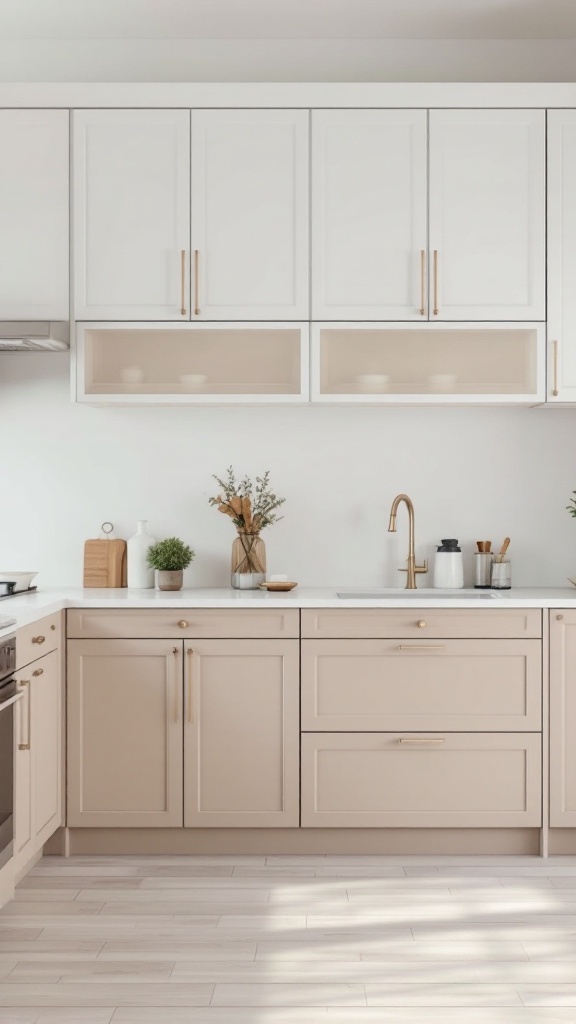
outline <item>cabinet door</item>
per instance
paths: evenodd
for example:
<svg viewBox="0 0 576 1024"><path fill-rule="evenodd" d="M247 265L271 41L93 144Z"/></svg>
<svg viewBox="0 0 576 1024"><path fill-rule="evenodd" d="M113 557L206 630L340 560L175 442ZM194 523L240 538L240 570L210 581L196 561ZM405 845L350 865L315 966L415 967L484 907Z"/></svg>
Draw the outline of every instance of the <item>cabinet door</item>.
<svg viewBox="0 0 576 1024"><path fill-rule="evenodd" d="M312 117L312 280L313 284L312 319L335 320L414 320L427 316L427 298L424 279L427 241L426 177L427 173L426 110L349 110L345 111L314 111Z"/></svg>
<svg viewBox="0 0 576 1024"><path fill-rule="evenodd" d="M555 827L576 827L576 746L574 739L576 732L576 611L572 609L550 610L550 826Z"/></svg>
<svg viewBox="0 0 576 1024"><path fill-rule="evenodd" d="M87 110L74 112L74 319L163 320L189 320L189 112L174 110Z"/></svg>
<svg viewBox="0 0 576 1024"><path fill-rule="evenodd" d="M576 279L576 110L550 110L548 114L548 249L547 257L548 281L548 319L549 369L547 381L547 400L551 402L576 402L576 296L574 286Z"/></svg>
<svg viewBox="0 0 576 1024"><path fill-rule="evenodd" d="M69 319L68 283L69 279L69 114L63 110L1 110L0 115L0 142L2 154L0 167L0 320Z"/></svg>
<svg viewBox="0 0 576 1024"><path fill-rule="evenodd" d="M430 320L545 320L545 114L543 110L435 110L430 112Z"/></svg>
<svg viewBox="0 0 576 1024"><path fill-rule="evenodd" d="M298 641L205 640L185 645L185 686L186 698L184 826L243 827L297 826L299 822L299 676Z"/></svg>
<svg viewBox="0 0 576 1024"><path fill-rule="evenodd" d="M212 320L267 320L308 319L308 113L304 111L280 110L209 110L192 112L192 204L193 318Z"/></svg>
<svg viewBox="0 0 576 1024"><path fill-rule="evenodd" d="M310 827L450 827L463 828L486 827L534 827L541 825L541 734L477 734L455 733L450 735L370 733L309 733L302 736L302 825Z"/></svg>
<svg viewBox="0 0 576 1024"><path fill-rule="evenodd" d="M62 718L60 657L58 651L54 651L31 665L27 670L30 674L32 767L33 825L36 846L42 845L62 823L62 743L61 726Z"/></svg>
<svg viewBox="0 0 576 1024"><path fill-rule="evenodd" d="M68 783L67 822L68 826L141 827L182 826L182 644L164 640L80 640L68 642Z"/></svg>

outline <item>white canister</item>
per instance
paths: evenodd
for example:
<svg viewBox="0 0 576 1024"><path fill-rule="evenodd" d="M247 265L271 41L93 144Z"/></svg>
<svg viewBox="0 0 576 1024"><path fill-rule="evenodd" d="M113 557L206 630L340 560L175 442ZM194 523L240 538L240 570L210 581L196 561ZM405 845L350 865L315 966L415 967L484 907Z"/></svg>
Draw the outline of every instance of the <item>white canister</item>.
<svg viewBox="0 0 576 1024"><path fill-rule="evenodd" d="M449 589L461 589L464 585L463 562L461 549L458 545L458 539L443 539L441 545L437 549L434 568L434 588Z"/></svg>
<svg viewBox="0 0 576 1024"><path fill-rule="evenodd" d="M127 541L127 584L129 588L140 589L150 589L154 587L154 570L148 565L147 556L149 547L157 541L147 533L147 520L137 521L137 533Z"/></svg>

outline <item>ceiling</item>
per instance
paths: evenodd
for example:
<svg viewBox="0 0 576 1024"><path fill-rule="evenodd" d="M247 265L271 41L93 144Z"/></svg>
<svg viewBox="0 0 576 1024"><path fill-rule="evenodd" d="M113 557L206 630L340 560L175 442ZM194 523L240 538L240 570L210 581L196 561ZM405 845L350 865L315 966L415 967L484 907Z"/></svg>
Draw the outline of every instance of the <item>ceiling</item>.
<svg viewBox="0 0 576 1024"><path fill-rule="evenodd" d="M576 0L0 0L0 40L134 39L427 39L576 39Z"/></svg>

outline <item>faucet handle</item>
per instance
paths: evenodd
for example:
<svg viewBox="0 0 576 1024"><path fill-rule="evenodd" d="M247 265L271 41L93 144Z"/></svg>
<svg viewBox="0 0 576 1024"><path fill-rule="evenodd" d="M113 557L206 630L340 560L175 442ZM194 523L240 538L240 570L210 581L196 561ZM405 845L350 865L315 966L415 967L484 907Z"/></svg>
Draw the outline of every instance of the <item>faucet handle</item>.
<svg viewBox="0 0 576 1024"><path fill-rule="evenodd" d="M428 571L428 562L425 558L423 566L415 565L414 569L415 573L420 574L426 574Z"/></svg>

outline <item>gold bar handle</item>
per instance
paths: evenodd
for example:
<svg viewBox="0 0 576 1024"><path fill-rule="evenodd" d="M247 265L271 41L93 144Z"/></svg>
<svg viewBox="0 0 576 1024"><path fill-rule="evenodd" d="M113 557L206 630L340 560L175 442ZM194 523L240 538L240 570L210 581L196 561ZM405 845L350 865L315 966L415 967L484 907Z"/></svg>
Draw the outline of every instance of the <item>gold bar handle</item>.
<svg viewBox="0 0 576 1024"><path fill-rule="evenodd" d="M199 304L199 265L200 255L199 250L195 249L194 252L194 297L195 301L194 314L199 317L201 311Z"/></svg>
<svg viewBox="0 0 576 1024"><path fill-rule="evenodd" d="M445 738L431 737L402 737L398 739L398 744L434 744L439 745L445 742Z"/></svg>
<svg viewBox="0 0 576 1024"><path fill-rule="evenodd" d="M44 643L46 638L42 635L38 635L38 636L32 638L32 643L40 645Z"/></svg>
<svg viewBox="0 0 576 1024"><path fill-rule="evenodd" d="M23 737L24 710L23 708L24 700L20 701L20 741L17 748L22 751L30 750L30 731L31 727L30 722L30 693L29 689L30 684L30 680L23 680L18 683L18 688L23 691L26 690L27 708L27 724L25 737Z"/></svg>
<svg viewBox="0 0 576 1024"><path fill-rule="evenodd" d="M426 253L423 248L420 253L421 288L420 316L426 316L426 287L425 283L426 279Z"/></svg>
<svg viewBox="0 0 576 1024"><path fill-rule="evenodd" d="M180 717L180 700L179 693L180 689L179 685L178 674L175 672L175 701L174 720L175 724L178 724ZM179 660L179 648L175 645L173 648L173 654L177 663Z"/></svg>
<svg viewBox="0 0 576 1024"><path fill-rule="evenodd" d="M186 250L181 250L181 305L180 314L185 317L187 312L186 308L185 295L186 273Z"/></svg>
<svg viewBox="0 0 576 1024"><path fill-rule="evenodd" d="M404 645L400 644L397 648L399 650L445 650L445 645L435 644L437 645L420 645L422 644L414 645Z"/></svg>
<svg viewBox="0 0 576 1024"><path fill-rule="evenodd" d="M192 664L192 660L194 653L194 649L187 649L187 654L188 662L187 666L188 678L188 722L193 724L194 718L194 704Z"/></svg>
<svg viewBox="0 0 576 1024"><path fill-rule="evenodd" d="M555 339L552 343L553 349L553 387L552 394L554 397L558 397L558 341Z"/></svg>
<svg viewBox="0 0 576 1024"><path fill-rule="evenodd" d="M433 275L434 297L434 302L433 315L437 317L439 313L438 302L438 250L433 250Z"/></svg>
<svg viewBox="0 0 576 1024"><path fill-rule="evenodd" d="M42 668L38 668L32 672L32 676L34 677L38 677L42 675L44 673L44 669Z"/></svg>

